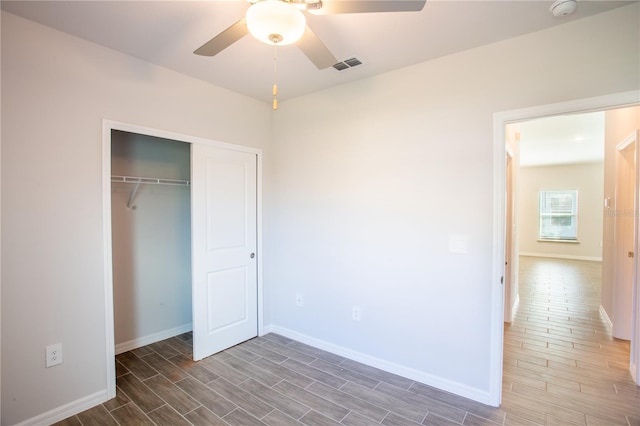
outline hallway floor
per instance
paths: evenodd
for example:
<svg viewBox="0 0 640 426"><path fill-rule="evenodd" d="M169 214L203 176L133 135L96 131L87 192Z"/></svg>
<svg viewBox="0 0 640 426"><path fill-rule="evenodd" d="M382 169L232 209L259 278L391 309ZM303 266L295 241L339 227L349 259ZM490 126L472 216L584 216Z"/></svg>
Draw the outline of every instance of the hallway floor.
<svg viewBox="0 0 640 426"><path fill-rule="evenodd" d="M539 425L586 426L640 425L640 388L635 386L628 372L629 344L612 338L599 313L600 263L522 257L520 272L520 305L512 325L505 325L503 404L500 408L489 407L309 346L275 334L253 339L196 363L191 360L191 337L189 333L117 355L117 398L60 422L58 426L81 425L299 425L320 426L341 425L364 426L371 425L408 426L412 425L453 426Z"/></svg>
<svg viewBox="0 0 640 426"><path fill-rule="evenodd" d="M629 373L629 342L612 338L609 328L599 314L601 274L601 262L595 262L526 257L520 257L519 305L512 324L505 326L503 392L503 409L537 424L554 425L640 425L640 388L634 384Z"/></svg>

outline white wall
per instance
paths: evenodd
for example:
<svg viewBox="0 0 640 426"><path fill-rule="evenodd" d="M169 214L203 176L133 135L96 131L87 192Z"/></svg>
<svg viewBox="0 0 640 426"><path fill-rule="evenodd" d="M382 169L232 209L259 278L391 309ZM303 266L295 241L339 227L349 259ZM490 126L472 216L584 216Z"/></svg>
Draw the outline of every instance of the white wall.
<svg viewBox="0 0 640 426"><path fill-rule="evenodd" d="M630 135L633 130L640 129L640 107L629 107L605 112L605 162L604 197L611 199L611 209L604 209L603 240L604 238L603 251L602 284L601 298L602 305L610 319L615 318L614 303L615 257L615 171L615 166L617 151L616 146Z"/></svg>
<svg viewBox="0 0 640 426"><path fill-rule="evenodd" d="M190 186L139 185L130 209L127 205L136 185L131 183L112 183L112 219L114 326L116 353L144 345L191 329L191 257ZM190 144L120 131L112 131L111 167L113 175L185 180L190 180Z"/></svg>
<svg viewBox="0 0 640 426"><path fill-rule="evenodd" d="M589 260L602 260L603 195L604 187L604 166L603 162L565 165L532 167L521 167L520 172L519 195L519 249L521 255L543 256ZM547 242L538 241L539 223L539 190L578 189L578 243L569 243Z"/></svg>
<svg viewBox="0 0 640 426"><path fill-rule="evenodd" d="M2 425L11 425L58 408L97 395L106 389L105 309L102 222L102 122L104 118L167 131L196 136L269 150L272 111L268 105L64 34L3 12L2 21L2 283ZM44 346L57 342L63 344L64 364L48 369L44 367Z"/></svg>
<svg viewBox="0 0 640 426"><path fill-rule="evenodd" d="M267 225L279 240L273 251L268 278L272 293L272 319L280 331L356 354L366 354L370 359L436 385L482 400L488 396L491 315L492 187L493 112L504 111L636 89L640 86L638 4L547 30L434 60L283 103L275 119L273 212ZM449 237L460 234L468 238L468 254L449 253ZM355 303L362 308L362 321L351 321L351 308ZM305 307L295 306L295 293L304 295Z"/></svg>

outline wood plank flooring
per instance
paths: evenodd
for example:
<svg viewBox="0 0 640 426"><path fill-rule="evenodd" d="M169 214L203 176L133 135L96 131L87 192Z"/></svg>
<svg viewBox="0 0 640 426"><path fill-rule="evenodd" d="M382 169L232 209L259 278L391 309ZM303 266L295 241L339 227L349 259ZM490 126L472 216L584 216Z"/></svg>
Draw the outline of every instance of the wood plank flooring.
<svg viewBox="0 0 640 426"><path fill-rule="evenodd" d="M275 334L256 338L196 363L191 360L191 337L188 333L116 356L117 397L109 401L56 424L60 426L75 425L306 425L313 426L336 425L430 425L437 426L554 425L575 426L640 425L640 388L634 385L628 373L629 343L612 339L599 314L600 263L522 257L520 276L520 306L512 324L505 326L503 405L499 408L489 407L309 346Z"/></svg>
<svg viewBox="0 0 640 426"><path fill-rule="evenodd" d="M512 324L505 326L504 346L503 407L507 413L507 421L512 415L536 424L553 425L624 425L640 425L640 388L634 384L629 373L629 342L613 339L609 328L600 316L601 262L537 258L521 256L519 272L519 290L520 304Z"/></svg>

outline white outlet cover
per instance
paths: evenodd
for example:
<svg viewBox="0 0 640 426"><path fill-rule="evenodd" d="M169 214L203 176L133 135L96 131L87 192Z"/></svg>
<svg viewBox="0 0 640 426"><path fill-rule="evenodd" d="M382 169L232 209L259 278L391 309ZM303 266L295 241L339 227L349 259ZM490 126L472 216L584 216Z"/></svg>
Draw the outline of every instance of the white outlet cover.
<svg viewBox="0 0 640 426"><path fill-rule="evenodd" d="M352 319L355 321L360 321L361 319L361 310L359 306L355 306L355 304L352 308Z"/></svg>
<svg viewBox="0 0 640 426"><path fill-rule="evenodd" d="M46 368L51 367L62 363L62 346L61 342L56 344L50 345L46 347Z"/></svg>

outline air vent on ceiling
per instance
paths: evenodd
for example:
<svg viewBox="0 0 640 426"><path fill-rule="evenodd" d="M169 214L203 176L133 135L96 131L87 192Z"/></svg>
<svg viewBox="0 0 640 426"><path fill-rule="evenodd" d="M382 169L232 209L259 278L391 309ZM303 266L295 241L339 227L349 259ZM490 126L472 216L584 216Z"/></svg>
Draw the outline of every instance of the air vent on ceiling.
<svg viewBox="0 0 640 426"><path fill-rule="evenodd" d="M341 71L361 65L363 63L358 59L352 56L352 58L344 60L333 65L333 66L336 70Z"/></svg>

